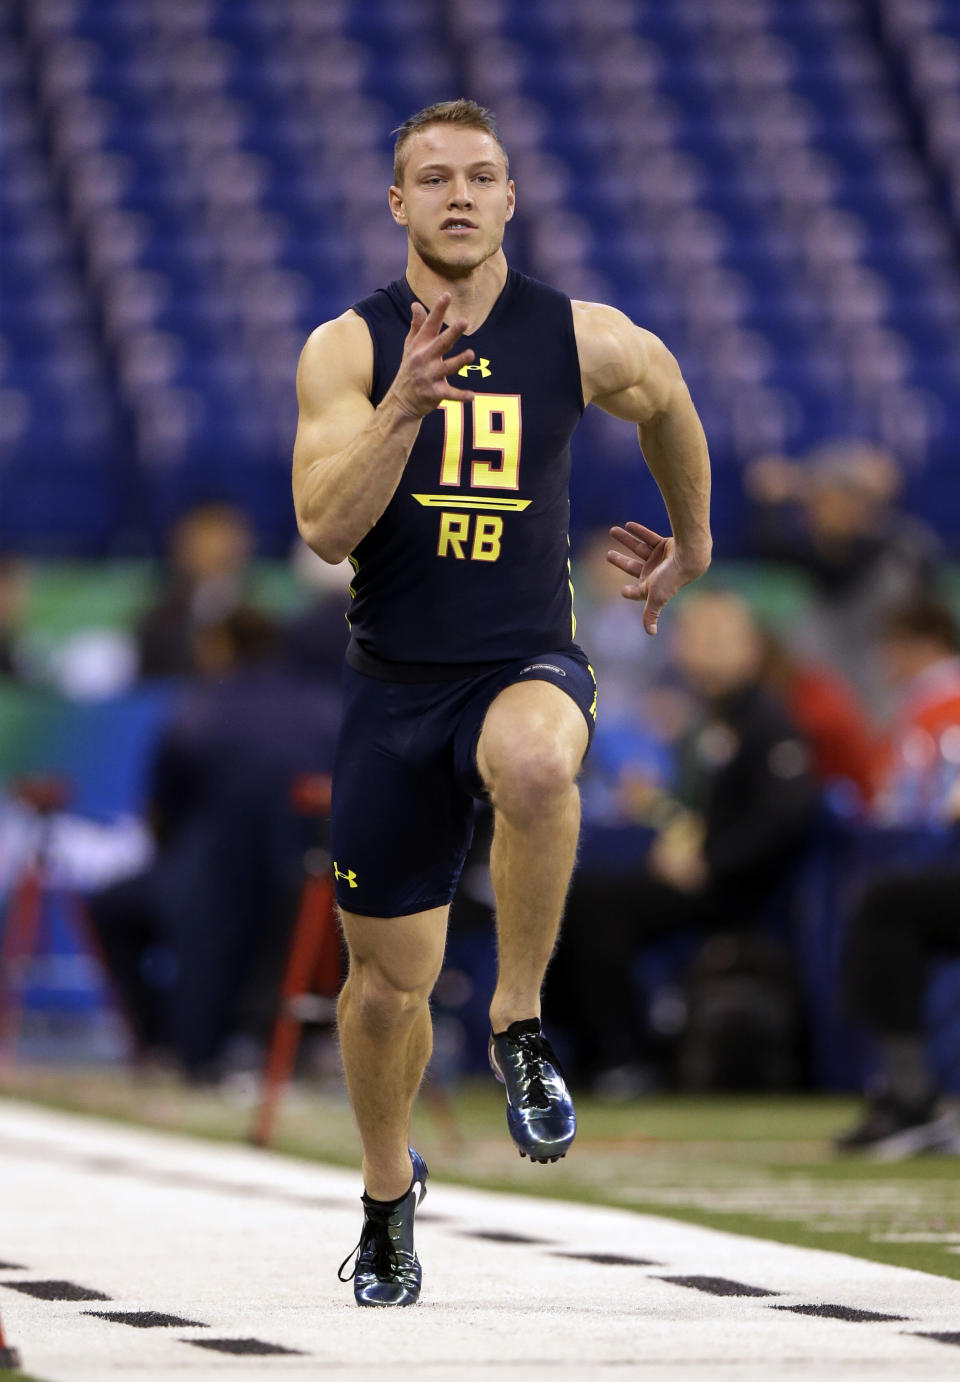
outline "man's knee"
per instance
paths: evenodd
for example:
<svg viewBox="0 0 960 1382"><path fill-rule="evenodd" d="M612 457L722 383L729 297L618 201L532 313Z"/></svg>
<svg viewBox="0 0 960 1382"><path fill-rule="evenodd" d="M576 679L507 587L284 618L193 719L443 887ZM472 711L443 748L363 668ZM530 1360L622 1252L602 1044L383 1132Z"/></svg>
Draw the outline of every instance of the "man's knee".
<svg viewBox="0 0 960 1382"><path fill-rule="evenodd" d="M478 745L477 765L495 807L509 819L534 819L567 803L588 742L588 732L580 710L563 692L547 682L509 685L498 697L488 711Z"/></svg>
<svg viewBox="0 0 960 1382"><path fill-rule="evenodd" d="M569 797L575 779L577 768L566 745L549 735L535 735L524 738L519 737L489 755L487 761L487 786L494 806L509 818L525 819L539 817L547 810L564 805Z"/></svg>
<svg viewBox="0 0 960 1382"><path fill-rule="evenodd" d="M351 963L348 984L349 1003L364 1029L373 1034L387 1034L401 1030L411 1024L428 1006L429 996L433 986L433 978L413 987L402 986L377 964L369 961L359 962L354 959Z"/></svg>

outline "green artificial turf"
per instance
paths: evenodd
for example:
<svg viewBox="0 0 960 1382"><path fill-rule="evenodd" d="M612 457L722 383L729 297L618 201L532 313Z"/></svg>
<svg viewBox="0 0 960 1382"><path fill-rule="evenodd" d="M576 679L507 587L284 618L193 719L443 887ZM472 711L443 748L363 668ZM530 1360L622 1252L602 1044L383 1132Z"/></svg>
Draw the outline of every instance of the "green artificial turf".
<svg viewBox="0 0 960 1382"><path fill-rule="evenodd" d="M569 1157L552 1166L534 1166L518 1157L505 1130L501 1090L485 1079L448 1095L427 1085L417 1108L414 1137L436 1180L615 1206L802 1246L830 1249L960 1280L960 1157L931 1156L890 1164L834 1157L829 1142L858 1112L855 1100L814 1096L722 1097L658 1096L615 1107L578 1097L579 1134ZM32 1072L20 1069L3 1086L12 1095L137 1123L231 1141L248 1140L252 1119L251 1102L210 1091L185 1090L168 1078L144 1085L119 1072ZM298 1084L284 1099L272 1146L288 1154L354 1167L359 1161L356 1136L347 1100L335 1086L317 1092Z"/></svg>

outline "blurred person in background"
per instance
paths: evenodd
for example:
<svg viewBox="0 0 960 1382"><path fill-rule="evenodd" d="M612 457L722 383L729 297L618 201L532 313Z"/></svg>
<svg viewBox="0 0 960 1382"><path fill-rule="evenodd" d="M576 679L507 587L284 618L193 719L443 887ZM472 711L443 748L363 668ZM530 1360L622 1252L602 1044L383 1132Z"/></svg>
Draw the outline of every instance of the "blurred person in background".
<svg viewBox="0 0 960 1382"><path fill-rule="evenodd" d="M22 641L24 615L29 592L30 576L26 564L18 557L8 554L0 556L0 677L13 681L25 680L26 665Z"/></svg>
<svg viewBox="0 0 960 1382"><path fill-rule="evenodd" d="M892 830L919 829L946 832L946 862L925 867L893 866L873 878L852 916L845 941L844 974L848 1009L876 1036L881 1066L880 1083L870 1095L862 1119L836 1141L837 1149L893 1157L936 1149L960 1152L960 1127L944 1109L926 1056L924 1001L930 971L937 958L960 955L960 658L960 641L952 611L937 602L923 601L902 607L887 618L881 640L881 655L890 681L902 695L880 770L874 817L878 825Z"/></svg>
<svg viewBox="0 0 960 1382"><path fill-rule="evenodd" d="M497 906L498 974L489 1009L491 1066L506 1088L508 1132L520 1153L542 1163L564 1156L577 1131L573 1103L540 1021L541 992L574 862L580 815L577 780L596 714L596 678L574 635L569 576L569 441L588 402L633 425L664 499L673 533L665 538L637 524L611 530L624 549L609 556L630 579L621 593L643 604L642 625L653 635L665 602L710 565L709 464L704 433L676 361L660 340L604 304L579 302L508 267L501 243L516 200L507 155L489 111L463 99L426 107L398 129L389 210L407 237L406 274L313 331L297 372L300 417L294 455L294 493L299 530L315 551L330 563L352 560L351 638L344 671L344 721L334 777L333 866L351 966L338 1009L345 1077L363 1145L363 1225L358 1246L342 1265L359 1306L410 1306L420 1297L421 1271L413 1246L415 1210L426 1187L426 1166L409 1144L410 1115L433 1042L429 1000L442 965L450 903L471 835L475 799L489 797L496 813L491 862Z"/></svg>
<svg viewBox="0 0 960 1382"><path fill-rule="evenodd" d="M143 678L188 676L197 671L197 632L222 620L242 604L248 581L255 540L250 523L243 511L228 503L205 503L189 510L177 520L170 535L162 590L155 604L142 616L137 633L140 673Z"/></svg>
<svg viewBox="0 0 960 1382"><path fill-rule="evenodd" d="M306 597L306 607L286 623L284 638L285 663L297 675L335 687L339 691L343 661L349 635L349 628L346 617L352 568L347 560L335 566L324 562L299 538L291 554L290 565L296 583Z"/></svg>
<svg viewBox="0 0 960 1382"><path fill-rule="evenodd" d="M889 710L889 699L877 666L875 643L886 611L933 590L940 555L938 541L923 522L897 508L902 489L902 473L890 453L865 443L837 442L817 448L800 464L781 457L762 457L746 469L745 486L753 503L751 545L761 559L786 563L803 571L812 581L815 602L809 616L794 632L797 649L845 675L873 716L882 719Z"/></svg>
<svg viewBox="0 0 960 1382"><path fill-rule="evenodd" d="M300 773L330 773L339 713L338 694L292 673L282 665L282 631L263 613L241 606L223 619L196 628L194 659L201 676L181 692L155 750L149 794L157 857L144 873L115 885L91 899L91 910L113 977L125 999L141 1049L150 1056L172 1051L177 1065L191 1081L212 1081L259 1058L258 1047L274 1014L278 984L302 876L302 859L313 828L293 809L292 788Z"/></svg>
<svg viewBox="0 0 960 1382"><path fill-rule="evenodd" d="M652 824L656 832L645 860L617 875L580 870L571 889L552 1000L560 1008L574 1007L576 1037L583 1042L582 1060L599 1094L625 1098L646 1088L650 1074L646 1066L649 1043L634 981L635 957L653 939L694 928L700 935L747 932L761 924L800 855L816 818L819 796L807 746L783 706L760 682L765 652L761 632L744 600L731 593L710 591L687 597L678 607L674 625L674 654L679 671L700 700L701 711L678 746L675 789L671 797L639 783L634 800L635 816Z"/></svg>
<svg viewBox="0 0 960 1382"><path fill-rule="evenodd" d="M789 648L786 638L766 628L763 633L764 646L763 683L781 700L810 747L813 769L819 781L831 790L831 799L843 815L860 816L875 793L878 745L870 717L853 688L838 672Z"/></svg>

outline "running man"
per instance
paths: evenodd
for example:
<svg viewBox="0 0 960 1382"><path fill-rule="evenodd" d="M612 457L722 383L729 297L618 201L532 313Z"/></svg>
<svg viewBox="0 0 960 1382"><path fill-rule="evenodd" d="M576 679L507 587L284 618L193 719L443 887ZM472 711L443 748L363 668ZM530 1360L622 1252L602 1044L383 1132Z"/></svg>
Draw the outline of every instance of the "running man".
<svg viewBox="0 0 960 1382"><path fill-rule="evenodd" d="M408 1143L411 1108L432 1049L429 997L442 965L449 906L471 834L474 799L489 798L496 817L490 867L497 899L498 978L490 1007L492 1068L506 1087L508 1128L520 1154L544 1163L564 1156L577 1130L572 1100L540 1023L540 995L573 868L579 825L577 775L590 741L597 704L592 668L575 642L568 541L570 437L588 402L637 426L644 458L662 493L673 532L666 538L635 522L610 530L622 547L608 558L631 578L622 594L643 604L642 627L654 635L665 602L710 565L709 466L705 436L676 362L662 343L611 307L578 301L508 268L501 242L516 199L506 153L490 113L468 100L428 106L398 129L389 209L408 240L407 274L313 331L297 372L300 416L294 456L294 496L300 533L322 559L354 566L342 731L334 775L332 838L337 894L351 963L339 1004L339 1032L346 1080L363 1147L364 1222L352 1278L358 1305L411 1305L419 1297L421 1273L413 1242L414 1212L425 1191L426 1165Z"/></svg>

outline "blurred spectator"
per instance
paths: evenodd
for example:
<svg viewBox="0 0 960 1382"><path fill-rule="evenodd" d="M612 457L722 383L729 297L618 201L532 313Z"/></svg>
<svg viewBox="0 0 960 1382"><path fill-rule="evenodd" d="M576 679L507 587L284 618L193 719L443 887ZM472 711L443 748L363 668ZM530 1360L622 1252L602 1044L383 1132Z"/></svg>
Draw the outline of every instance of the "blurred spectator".
<svg viewBox="0 0 960 1382"><path fill-rule="evenodd" d="M143 615L138 632L140 675L145 678L189 675L197 670L195 655L197 631L223 620L240 605L244 595L253 551L253 535L248 519L241 511L226 503L212 503L192 508L177 521L171 533L164 589L157 603Z"/></svg>
<svg viewBox="0 0 960 1382"><path fill-rule="evenodd" d="M21 640L23 616L29 589L29 576L25 564L15 556L0 556L0 677L16 680L24 680L25 668Z"/></svg>
<svg viewBox="0 0 960 1382"><path fill-rule="evenodd" d="M874 879L856 909L846 939L844 966L848 1005L853 1015L866 1023L877 1036L882 1066L882 1084L869 1098L863 1118L836 1142L841 1151L866 1151L891 1157L934 1149L960 1150L960 1128L943 1109L926 1058L923 1024L924 997L931 966L937 957L960 955L960 870L955 851L960 841L960 643L950 610L929 601L902 608L888 619L881 645L889 679L902 690L902 704L893 727L875 808L879 823L902 830L912 827L949 829L947 864L922 869L894 868Z"/></svg>
<svg viewBox="0 0 960 1382"><path fill-rule="evenodd" d="M273 1012L293 911L302 880L302 858L316 828L297 815L290 796L295 777L304 772L330 772L339 708L337 695L289 673L279 663L281 632L264 614L241 607L219 622L203 625L196 634L196 661L205 678L183 692L157 748L152 771L151 816L157 840L157 860L147 871L92 898L91 909L113 976L132 1013L140 1043L149 1051L172 1050L180 1067L193 1080L215 1079L223 1072L233 1040L262 1041Z"/></svg>
<svg viewBox="0 0 960 1382"><path fill-rule="evenodd" d="M573 1011L577 1033L584 1040L583 1062L592 1072L598 1092L627 1094L641 1087L646 1042L634 984L635 959L642 945L656 937L694 928L700 933L743 932L762 923L798 856L816 816L818 797L807 748L781 704L759 683L764 651L760 632L745 603L736 595L710 592L691 595L678 605L675 617L675 656L681 672L702 700L702 714L679 747L676 798L642 787L632 795L637 815L657 831L645 860L615 875L581 868L573 883L555 982L558 1014Z"/></svg>
<svg viewBox="0 0 960 1382"><path fill-rule="evenodd" d="M782 701L810 747L813 769L820 782L835 789L834 798L847 812L858 813L873 797L877 767L877 742L866 712L848 683L828 667L806 660L790 651L783 640L767 630L764 635L765 649L763 681Z"/></svg>
<svg viewBox="0 0 960 1382"><path fill-rule="evenodd" d="M307 608L288 624L285 639L286 660L291 669L301 676L339 687L349 631L347 620L348 594L352 570L348 559L334 567L320 558L299 539L291 557L291 565L295 578L310 600Z"/></svg>
<svg viewBox="0 0 960 1382"><path fill-rule="evenodd" d="M876 804L876 817L881 824L907 826L942 825L952 811L953 796L960 781L960 644L952 611L937 602L927 600L900 608L887 618L880 643L886 679L901 692L901 701L883 757L880 784Z"/></svg>
<svg viewBox="0 0 960 1382"><path fill-rule="evenodd" d="M799 566L813 581L815 606L796 634L796 643L805 653L843 673L873 713L882 716L890 706L877 670L874 644L886 611L931 591L939 557L938 541L920 520L897 510L903 479L890 454L862 443L836 443L818 448L801 465L779 457L761 458L746 469L745 484L753 505L752 546L760 557Z"/></svg>

